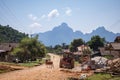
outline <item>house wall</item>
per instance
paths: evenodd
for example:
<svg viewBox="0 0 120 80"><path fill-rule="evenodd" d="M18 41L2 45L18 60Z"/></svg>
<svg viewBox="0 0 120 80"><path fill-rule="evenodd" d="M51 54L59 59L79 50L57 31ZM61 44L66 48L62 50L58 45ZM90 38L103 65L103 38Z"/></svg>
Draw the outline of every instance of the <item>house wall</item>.
<svg viewBox="0 0 120 80"><path fill-rule="evenodd" d="M0 61L5 61L5 57L7 54L7 52L1 52L0 55Z"/></svg>

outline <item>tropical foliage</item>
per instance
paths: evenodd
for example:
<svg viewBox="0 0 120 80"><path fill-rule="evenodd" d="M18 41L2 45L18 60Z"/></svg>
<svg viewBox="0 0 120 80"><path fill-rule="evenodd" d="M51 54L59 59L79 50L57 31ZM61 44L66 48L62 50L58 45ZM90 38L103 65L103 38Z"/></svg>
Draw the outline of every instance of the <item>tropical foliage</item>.
<svg viewBox="0 0 120 80"><path fill-rule="evenodd" d="M26 38L22 39L22 40L17 48L14 49L12 53L13 54L21 60L24 61L33 60L39 57L44 57L46 52L45 46L40 42L37 40L37 37L33 38Z"/></svg>
<svg viewBox="0 0 120 80"><path fill-rule="evenodd" d="M29 35L27 35L24 33L22 33L10 27L8 26L10 25L4 26L0 25L0 42L12 42L16 43L21 41L21 39L28 36Z"/></svg>
<svg viewBox="0 0 120 80"><path fill-rule="evenodd" d="M99 47L103 47L104 45L105 39L100 37L101 36L95 35L97 36L93 36L89 42L88 40L88 44L92 50L93 49L94 51L98 50Z"/></svg>
<svg viewBox="0 0 120 80"><path fill-rule="evenodd" d="M57 44L59 45L55 45L54 47L50 46L45 48L47 48L47 52L53 53L60 54L63 52L63 49L68 49L69 47L70 46L65 43L60 44L62 45Z"/></svg>
<svg viewBox="0 0 120 80"><path fill-rule="evenodd" d="M81 38L79 39L75 39L71 42L70 47L70 51L75 52L77 51L77 47L83 45L84 43L84 42Z"/></svg>

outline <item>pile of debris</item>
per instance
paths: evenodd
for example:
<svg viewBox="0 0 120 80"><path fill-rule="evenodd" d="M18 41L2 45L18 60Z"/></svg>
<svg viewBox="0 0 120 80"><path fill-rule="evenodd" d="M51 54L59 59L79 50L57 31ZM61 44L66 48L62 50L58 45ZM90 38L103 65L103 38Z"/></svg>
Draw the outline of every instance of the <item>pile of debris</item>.
<svg viewBox="0 0 120 80"><path fill-rule="evenodd" d="M113 73L114 74L116 74L120 75L120 58L118 58L113 60L112 60L108 62L108 64L110 67L109 71Z"/></svg>

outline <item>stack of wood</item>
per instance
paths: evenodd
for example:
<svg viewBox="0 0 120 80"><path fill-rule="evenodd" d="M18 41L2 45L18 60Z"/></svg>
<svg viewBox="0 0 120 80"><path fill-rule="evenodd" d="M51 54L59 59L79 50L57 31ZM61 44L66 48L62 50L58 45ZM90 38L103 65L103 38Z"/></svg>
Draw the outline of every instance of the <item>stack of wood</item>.
<svg viewBox="0 0 120 80"><path fill-rule="evenodd" d="M120 76L120 58L118 58L113 60L112 60L109 65L110 66L110 70L109 68L110 72L119 74Z"/></svg>

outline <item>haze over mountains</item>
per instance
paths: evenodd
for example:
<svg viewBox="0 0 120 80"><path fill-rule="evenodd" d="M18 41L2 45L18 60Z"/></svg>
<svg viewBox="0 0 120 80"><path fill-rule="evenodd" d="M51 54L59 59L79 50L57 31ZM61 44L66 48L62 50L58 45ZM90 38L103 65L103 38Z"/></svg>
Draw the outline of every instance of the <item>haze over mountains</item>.
<svg viewBox="0 0 120 80"><path fill-rule="evenodd" d="M62 24L56 27L55 27L50 31L45 32L43 33L33 34L33 36L38 35L38 39L43 42L46 46L48 46L52 45L52 46L63 43L70 44L70 43L73 39L82 38L86 42L90 40L92 36L97 35L98 35L103 38L103 37L107 40L105 41L113 42L116 36L120 36L120 33L114 33L107 30L102 26L103 27L99 27L95 30L94 30L90 33L84 34L80 31L75 31L74 33L73 29L68 26L67 23L62 23Z"/></svg>

